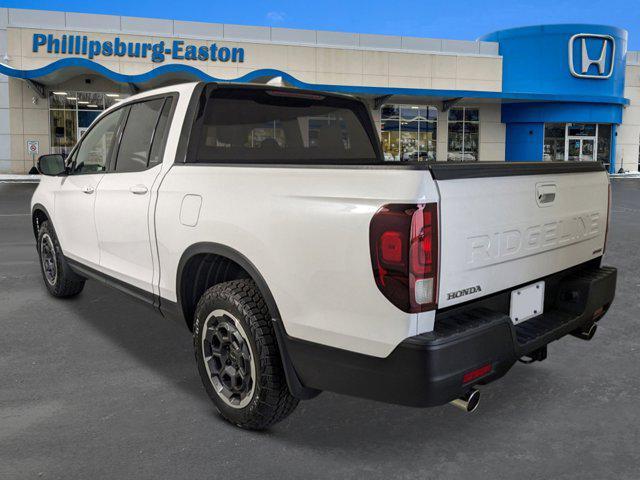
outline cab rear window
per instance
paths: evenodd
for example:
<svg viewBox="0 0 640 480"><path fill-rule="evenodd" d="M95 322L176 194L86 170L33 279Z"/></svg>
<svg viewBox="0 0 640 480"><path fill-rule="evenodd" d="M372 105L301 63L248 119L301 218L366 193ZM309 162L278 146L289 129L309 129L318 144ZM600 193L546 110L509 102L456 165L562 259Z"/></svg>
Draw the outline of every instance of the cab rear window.
<svg viewBox="0 0 640 480"><path fill-rule="evenodd" d="M358 101L312 93L301 93L279 90L237 88L218 88L210 94L203 112L196 121L195 149L191 150L190 161L202 163L234 163L353 164L379 162L375 146L376 138L366 108Z"/></svg>

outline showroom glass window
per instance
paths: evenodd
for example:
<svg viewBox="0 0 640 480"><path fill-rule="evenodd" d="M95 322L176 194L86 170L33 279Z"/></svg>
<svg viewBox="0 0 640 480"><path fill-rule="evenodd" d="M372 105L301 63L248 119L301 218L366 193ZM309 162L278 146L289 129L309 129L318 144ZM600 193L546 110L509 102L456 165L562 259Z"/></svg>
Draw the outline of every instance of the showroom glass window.
<svg viewBox="0 0 640 480"><path fill-rule="evenodd" d="M447 161L477 161L479 158L479 112L478 108L460 107L449 109L448 118L448 150Z"/></svg>
<svg viewBox="0 0 640 480"><path fill-rule="evenodd" d="M419 105L384 105L381 110L381 138L385 161L434 161L436 157L437 131L437 109L431 106Z"/></svg>
<svg viewBox="0 0 640 480"><path fill-rule="evenodd" d="M543 159L545 161L563 161L565 158L566 124L562 123L547 123L545 126L544 136Z"/></svg>
<svg viewBox="0 0 640 480"><path fill-rule="evenodd" d="M81 92L65 90L56 90L49 93L50 129L51 153L68 154L96 117L105 109L127 97L129 95L117 93Z"/></svg>
<svg viewBox="0 0 640 480"><path fill-rule="evenodd" d="M544 128L543 161L600 161L608 170L610 163L612 128L611 124L560 123L547 123Z"/></svg>
<svg viewBox="0 0 640 480"><path fill-rule="evenodd" d="M610 165L611 159L611 148L612 126L609 124L597 124L597 160L603 163L608 170Z"/></svg>

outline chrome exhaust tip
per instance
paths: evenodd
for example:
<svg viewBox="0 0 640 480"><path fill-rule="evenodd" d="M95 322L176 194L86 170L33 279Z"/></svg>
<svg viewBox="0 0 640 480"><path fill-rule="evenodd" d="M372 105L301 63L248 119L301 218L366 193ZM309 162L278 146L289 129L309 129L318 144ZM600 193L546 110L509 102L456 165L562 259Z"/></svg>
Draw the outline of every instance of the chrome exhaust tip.
<svg viewBox="0 0 640 480"><path fill-rule="evenodd" d="M480 391L476 389L472 389L461 397L450 402L450 404L468 413L474 412L477 408L479 404L480 400Z"/></svg>
<svg viewBox="0 0 640 480"><path fill-rule="evenodd" d="M574 337L587 341L589 341L595 336L597 329L597 324L594 323L582 330L578 330L571 333Z"/></svg>

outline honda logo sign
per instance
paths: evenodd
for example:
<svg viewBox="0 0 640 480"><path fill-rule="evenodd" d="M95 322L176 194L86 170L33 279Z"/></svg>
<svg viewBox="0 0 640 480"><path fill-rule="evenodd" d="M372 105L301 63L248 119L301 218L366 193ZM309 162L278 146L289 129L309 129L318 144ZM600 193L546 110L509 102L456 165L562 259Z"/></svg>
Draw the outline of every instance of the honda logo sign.
<svg viewBox="0 0 640 480"><path fill-rule="evenodd" d="M569 67L572 75L579 78L602 79L607 79L611 77L614 68L615 46L615 41L613 37L609 35L591 34L580 33L572 36L569 41L568 50ZM576 51L580 54L575 55Z"/></svg>

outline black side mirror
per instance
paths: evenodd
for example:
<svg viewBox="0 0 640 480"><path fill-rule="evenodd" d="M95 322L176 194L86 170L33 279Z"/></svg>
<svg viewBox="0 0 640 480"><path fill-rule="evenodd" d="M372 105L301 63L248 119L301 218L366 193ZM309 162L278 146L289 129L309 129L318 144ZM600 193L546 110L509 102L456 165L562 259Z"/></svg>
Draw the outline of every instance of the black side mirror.
<svg viewBox="0 0 640 480"><path fill-rule="evenodd" d="M41 174L51 176L58 176L66 173L64 158L61 154L47 154L39 157L38 162L38 169Z"/></svg>

